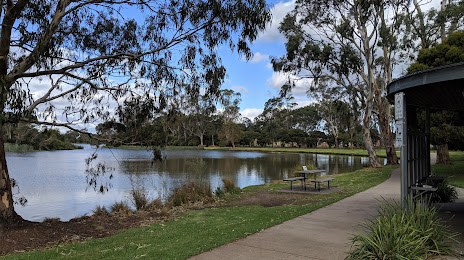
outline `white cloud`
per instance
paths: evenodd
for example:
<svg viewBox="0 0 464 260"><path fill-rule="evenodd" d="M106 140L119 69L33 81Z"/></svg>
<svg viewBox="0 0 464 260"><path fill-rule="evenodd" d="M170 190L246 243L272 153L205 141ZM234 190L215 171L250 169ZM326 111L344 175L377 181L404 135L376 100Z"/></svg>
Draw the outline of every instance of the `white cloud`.
<svg viewBox="0 0 464 260"><path fill-rule="evenodd" d="M236 92L245 93L249 93L249 91L246 87L242 86L233 86L232 89L233 90Z"/></svg>
<svg viewBox="0 0 464 260"><path fill-rule="evenodd" d="M256 117L263 112L263 109L251 108L247 108L239 112L244 117L246 117L252 120Z"/></svg>
<svg viewBox="0 0 464 260"><path fill-rule="evenodd" d="M285 40L284 36L279 32L278 28L283 19L287 13L293 10L295 6L295 0L291 0L287 2L280 2L274 6L271 10L272 14L272 19L271 24L267 26L267 28L258 38L258 40L265 41L269 42L278 41L284 42Z"/></svg>
<svg viewBox="0 0 464 260"><path fill-rule="evenodd" d="M269 55L265 54L261 54L260 52L256 52L250 62L253 63L258 63L262 61L268 60L269 59Z"/></svg>
<svg viewBox="0 0 464 260"><path fill-rule="evenodd" d="M267 81L267 83L270 87L279 91L283 85L288 83L289 81L295 84L295 85L292 90L292 94L295 96L306 96L306 93L309 88L310 83L312 79L300 79L297 77L293 75L285 73L278 72L274 72L272 76Z"/></svg>
<svg viewBox="0 0 464 260"><path fill-rule="evenodd" d="M269 63L266 64L266 68L271 69L273 69L273 64L269 62Z"/></svg>

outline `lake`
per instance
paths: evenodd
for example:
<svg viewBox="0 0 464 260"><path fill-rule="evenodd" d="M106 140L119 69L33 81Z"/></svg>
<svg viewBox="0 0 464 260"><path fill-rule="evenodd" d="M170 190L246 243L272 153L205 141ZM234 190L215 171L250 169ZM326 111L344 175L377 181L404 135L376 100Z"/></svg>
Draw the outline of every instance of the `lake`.
<svg viewBox="0 0 464 260"><path fill-rule="evenodd" d="M143 150L107 149L98 149L98 157L92 164L104 163L105 167L112 170L106 173L101 180L111 185L109 191L103 194L96 192L88 186L85 160L97 149L88 145L84 145L84 149L64 151L48 151L17 153L7 153L7 162L9 169L10 177L15 179L19 185L19 195L27 197L28 203L23 207L16 204L15 209L23 218L33 221L41 221L45 218L59 218L64 221L85 215L89 215L96 206L109 206L115 202L128 199L132 187L144 188L149 192L149 196L153 198L159 197L165 199L172 189L192 180L210 181L213 190L222 183L222 178L232 179L241 188L252 185L264 184L291 176L296 167L303 165L314 164L317 168L326 170L327 174L350 172L363 167L367 164L368 159L363 157L311 154L228 151L192 150L165 151L166 160L152 163L152 152ZM113 179L108 178L112 173Z"/></svg>

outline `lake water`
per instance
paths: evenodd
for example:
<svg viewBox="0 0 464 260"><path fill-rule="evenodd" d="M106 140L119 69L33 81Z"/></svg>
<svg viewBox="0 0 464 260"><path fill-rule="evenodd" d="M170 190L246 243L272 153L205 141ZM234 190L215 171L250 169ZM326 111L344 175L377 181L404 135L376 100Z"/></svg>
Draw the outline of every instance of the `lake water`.
<svg viewBox="0 0 464 260"><path fill-rule="evenodd" d="M46 218L59 218L64 221L77 217L88 214L98 205L109 206L115 202L128 199L132 187L143 187L149 192L149 196L165 198L172 189L190 180L198 180L209 181L213 189L222 183L221 178L228 178L234 180L237 186L243 187L253 185L268 183L274 180L279 180L291 176L296 166L314 164L317 168L326 170L327 174L349 172L364 167L369 159L361 157L313 154L224 151L193 150L165 151L166 158L163 162L151 163L152 152L143 150L103 149L98 151L98 157L93 163L103 162L107 168L114 168L105 174L101 180L110 183L111 187L108 192L103 194L96 192L87 184L85 159L96 149L86 144L84 149L65 151L47 151L20 153L7 153L7 160L10 176L19 183L19 195L27 197L28 203L23 207L16 204L16 210L25 220L40 221ZM110 174L114 175L112 179L108 178Z"/></svg>

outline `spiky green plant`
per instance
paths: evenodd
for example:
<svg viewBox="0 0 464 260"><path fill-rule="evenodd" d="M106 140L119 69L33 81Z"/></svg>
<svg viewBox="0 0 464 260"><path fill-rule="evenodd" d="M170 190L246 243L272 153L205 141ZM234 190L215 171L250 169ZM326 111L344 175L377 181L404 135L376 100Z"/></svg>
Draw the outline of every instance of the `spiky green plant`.
<svg viewBox="0 0 464 260"><path fill-rule="evenodd" d="M361 225L363 231L356 235L351 239L353 243L352 250L346 259L424 259L431 255L445 255L451 253L451 243L457 233L451 231L449 227L443 224L438 217L436 208L428 206L426 202L408 200L404 209L398 202L386 202L379 207L379 216Z"/></svg>

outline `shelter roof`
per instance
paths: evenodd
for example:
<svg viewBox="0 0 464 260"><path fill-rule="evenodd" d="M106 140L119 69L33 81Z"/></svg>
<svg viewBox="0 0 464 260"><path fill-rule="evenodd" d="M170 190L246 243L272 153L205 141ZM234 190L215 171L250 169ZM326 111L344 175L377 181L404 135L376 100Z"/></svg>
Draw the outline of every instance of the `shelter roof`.
<svg viewBox="0 0 464 260"><path fill-rule="evenodd" d="M388 94L387 96L389 100L394 100L394 95L399 92L404 92L406 95L406 101L408 105L413 105L434 108L452 110L464 110L464 63L457 63L429 69L406 75L391 82L388 86Z"/></svg>

